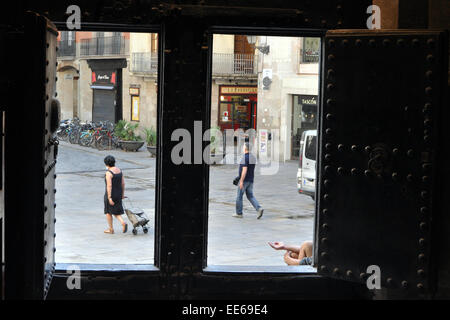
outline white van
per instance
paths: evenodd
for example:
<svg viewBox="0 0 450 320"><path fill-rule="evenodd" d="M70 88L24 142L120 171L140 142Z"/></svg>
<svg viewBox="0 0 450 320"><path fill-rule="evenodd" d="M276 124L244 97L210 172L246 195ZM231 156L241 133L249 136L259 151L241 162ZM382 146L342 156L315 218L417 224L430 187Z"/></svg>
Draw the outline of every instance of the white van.
<svg viewBox="0 0 450 320"><path fill-rule="evenodd" d="M299 166L297 174L297 187L299 193L311 196L313 200L315 199L316 181L316 164L317 142L317 130L308 130L303 132L300 143L299 162Z"/></svg>

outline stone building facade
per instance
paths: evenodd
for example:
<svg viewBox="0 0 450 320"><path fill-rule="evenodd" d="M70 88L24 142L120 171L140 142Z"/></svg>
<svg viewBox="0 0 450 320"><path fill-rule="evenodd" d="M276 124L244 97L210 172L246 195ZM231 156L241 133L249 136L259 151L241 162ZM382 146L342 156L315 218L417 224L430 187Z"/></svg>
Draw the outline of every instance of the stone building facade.
<svg viewBox="0 0 450 320"><path fill-rule="evenodd" d="M258 88L257 129L262 130L268 130L277 129L279 133L279 160L283 161L298 158L300 136L304 130L317 128L317 105L319 89L319 64L320 38L268 37L259 37L266 47L270 47L268 54L258 53Z"/></svg>
<svg viewBox="0 0 450 320"><path fill-rule="evenodd" d="M57 91L61 106L61 113L62 119L77 117L82 121L97 121L108 120L115 123L121 119L134 122L139 122L141 128L156 127L157 83L157 34L98 32L61 32L59 38L58 65L58 82Z"/></svg>
<svg viewBox="0 0 450 320"><path fill-rule="evenodd" d="M277 160L281 161L298 158L300 136L304 130L316 127L319 75L319 56L320 40L316 38L307 38L233 35L215 34L213 40L213 48L211 90L211 127L218 127L222 130L229 129L254 129L258 131L277 129L279 133L279 156ZM57 92L61 103L62 119L77 117L84 121L108 120L115 122L121 119L139 123L141 128L156 128L157 120L157 80L158 62L157 57L158 35L149 33L78 32L61 32L59 37L58 72Z"/></svg>

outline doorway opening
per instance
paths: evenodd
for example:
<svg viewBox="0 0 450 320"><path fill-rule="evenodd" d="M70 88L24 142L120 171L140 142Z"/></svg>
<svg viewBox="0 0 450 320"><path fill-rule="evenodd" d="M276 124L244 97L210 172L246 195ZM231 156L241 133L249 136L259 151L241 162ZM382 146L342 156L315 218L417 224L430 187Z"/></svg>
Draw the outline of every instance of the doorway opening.
<svg viewBox="0 0 450 320"><path fill-rule="evenodd" d="M209 167L209 194L208 217L207 270L214 271L229 270L255 270L291 272L313 272L312 247L314 241L315 219L316 152L311 153L311 148L317 148L317 144L311 144L317 135L317 121L320 69L320 37L219 34L213 34L212 44L211 105L211 117L210 121L212 148L215 157ZM302 162L306 152L309 159Z"/></svg>
<svg viewBox="0 0 450 320"><path fill-rule="evenodd" d="M102 31L60 31L58 38L57 92L61 108L61 122L57 133L59 140L58 160L56 167L56 243L55 261L59 265L84 265L154 265L155 244L156 147L158 104L158 33L112 32ZM109 191L106 177L111 170L112 187ZM115 161L113 165L105 159L111 155ZM112 226L108 218L112 216ZM123 176L124 186L120 183Z"/></svg>

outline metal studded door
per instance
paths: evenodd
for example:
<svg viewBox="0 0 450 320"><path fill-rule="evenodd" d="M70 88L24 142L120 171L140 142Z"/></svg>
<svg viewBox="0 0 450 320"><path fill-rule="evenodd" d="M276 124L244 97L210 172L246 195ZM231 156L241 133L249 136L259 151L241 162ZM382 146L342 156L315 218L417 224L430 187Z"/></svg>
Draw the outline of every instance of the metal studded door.
<svg viewBox="0 0 450 320"><path fill-rule="evenodd" d="M432 285L432 258L431 253L432 217L437 181L436 170L439 114L443 105L443 87L446 83L446 44L447 34L434 31L335 30L327 33L323 46L323 60L322 93L319 154L320 158L318 197L315 254L319 273L332 277L365 283L378 267L382 287L404 289L411 294L427 293Z"/></svg>
<svg viewBox="0 0 450 320"><path fill-rule="evenodd" d="M10 76L10 90L6 93L5 132L5 280L5 294L7 299L42 299L46 296L54 270L55 238L55 169L58 142L56 138L56 130L59 125L59 104L56 98L56 40L58 34L55 27L45 18L37 14L28 12L25 16L23 30L10 32L8 42L8 65L5 69Z"/></svg>
<svg viewBox="0 0 450 320"><path fill-rule="evenodd" d="M44 121L44 180L44 278L44 298L47 294L55 267L55 235L55 222L56 224L55 211L56 206L55 199L56 190L55 185L56 174L55 169L58 152L58 141L56 133L60 123L60 105L57 99L56 84L57 49L56 45L58 33L54 25L47 21L46 44L46 77Z"/></svg>

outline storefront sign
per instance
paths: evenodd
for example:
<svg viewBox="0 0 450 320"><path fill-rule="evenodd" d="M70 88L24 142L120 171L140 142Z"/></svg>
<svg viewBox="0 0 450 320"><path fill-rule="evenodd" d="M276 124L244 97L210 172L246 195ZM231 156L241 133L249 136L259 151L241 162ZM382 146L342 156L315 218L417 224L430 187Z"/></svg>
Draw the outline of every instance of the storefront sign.
<svg viewBox="0 0 450 320"><path fill-rule="evenodd" d="M137 88L131 87L133 88L129 88L129 93L130 95L134 95L139 96L140 92L140 90L141 89Z"/></svg>
<svg viewBox="0 0 450 320"><path fill-rule="evenodd" d="M221 94L257 94L257 87L252 87L234 86L220 86Z"/></svg>
<svg viewBox="0 0 450 320"><path fill-rule="evenodd" d="M111 71L98 71L94 72L93 70L92 75L92 83L102 83L115 84L116 82L116 73Z"/></svg>
<svg viewBox="0 0 450 320"><path fill-rule="evenodd" d="M298 104L307 105L317 105L317 96L299 96L298 99Z"/></svg>

